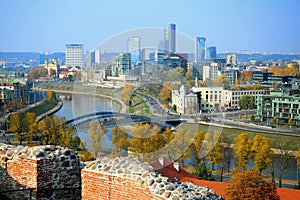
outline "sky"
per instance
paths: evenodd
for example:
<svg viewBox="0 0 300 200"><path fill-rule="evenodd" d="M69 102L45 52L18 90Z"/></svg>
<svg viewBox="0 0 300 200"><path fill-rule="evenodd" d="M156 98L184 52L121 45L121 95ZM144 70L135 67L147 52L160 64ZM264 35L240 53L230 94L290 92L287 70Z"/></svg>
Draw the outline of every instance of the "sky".
<svg viewBox="0 0 300 200"><path fill-rule="evenodd" d="M84 44L85 51L91 50L108 39L125 32L135 29L154 27L162 29L167 26L169 18L176 24L177 31L192 40L197 36L206 37L208 46L216 46L218 52L236 52L242 50L248 50L253 52L300 53L300 20L299 12L300 0L188 0L184 1L180 0L92 0L0 0L0 51L11 52L21 51L32 52L50 52L65 51L65 43L77 43Z"/></svg>

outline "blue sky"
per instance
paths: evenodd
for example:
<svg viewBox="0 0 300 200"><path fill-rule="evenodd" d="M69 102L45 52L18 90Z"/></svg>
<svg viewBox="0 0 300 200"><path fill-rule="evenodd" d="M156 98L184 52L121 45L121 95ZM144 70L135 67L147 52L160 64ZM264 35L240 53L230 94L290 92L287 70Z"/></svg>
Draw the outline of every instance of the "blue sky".
<svg viewBox="0 0 300 200"><path fill-rule="evenodd" d="M203 36L207 38L207 44L217 46L218 52L233 52L241 50L277 52L286 53L300 53L300 16L299 12L300 1L296 0L191 0L184 1L174 0L111 0L107 1L99 0L0 0L0 51L64 51L66 43L83 43L87 52L100 43L113 35L136 28L149 27L156 27L163 28L167 26L168 18L171 17L172 22L176 24L178 31L192 38L196 36Z"/></svg>

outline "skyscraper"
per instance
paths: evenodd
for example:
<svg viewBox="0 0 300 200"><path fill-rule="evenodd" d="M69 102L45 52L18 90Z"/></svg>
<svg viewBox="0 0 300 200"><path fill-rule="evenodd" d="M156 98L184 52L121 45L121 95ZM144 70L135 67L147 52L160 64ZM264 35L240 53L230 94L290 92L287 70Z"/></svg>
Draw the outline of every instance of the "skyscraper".
<svg viewBox="0 0 300 200"><path fill-rule="evenodd" d="M141 59L140 56L140 37L136 36L133 36L128 39L127 48L128 52L131 53L131 63L134 64Z"/></svg>
<svg viewBox="0 0 300 200"><path fill-rule="evenodd" d="M195 62L197 62L204 61L205 59L205 48L206 38L204 37L197 37L195 38L194 49L194 58Z"/></svg>
<svg viewBox="0 0 300 200"><path fill-rule="evenodd" d="M75 67L75 66L79 67L83 67L84 65L84 57L83 44L67 44L65 45L66 49L66 64L67 66L71 66Z"/></svg>
<svg viewBox="0 0 300 200"><path fill-rule="evenodd" d="M96 49L95 52L95 62L96 64L100 64L101 62L101 53L100 49Z"/></svg>
<svg viewBox="0 0 300 200"><path fill-rule="evenodd" d="M216 47L212 46L210 47L208 47L208 58L211 59L216 59L216 56L217 52Z"/></svg>
<svg viewBox="0 0 300 200"><path fill-rule="evenodd" d="M176 25L171 23L172 22L169 22L168 29L168 39L167 37L168 43L168 52L171 53L175 53L176 51Z"/></svg>

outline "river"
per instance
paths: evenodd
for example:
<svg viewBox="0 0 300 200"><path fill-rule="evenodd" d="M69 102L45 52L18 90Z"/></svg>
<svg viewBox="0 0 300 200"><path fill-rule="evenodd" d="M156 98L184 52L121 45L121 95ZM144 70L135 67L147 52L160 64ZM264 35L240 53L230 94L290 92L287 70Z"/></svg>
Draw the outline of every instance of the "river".
<svg viewBox="0 0 300 200"><path fill-rule="evenodd" d="M105 98L97 97L86 95L74 95L68 96L64 95L60 95L60 97L63 101L63 105L61 109L54 114L60 117L64 117L68 120L73 118L79 116L94 112L105 111L120 111L120 104L113 104L111 100ZM286 179L297 180L297 163L295 159L291 159L287 169L283 176ZM89 147L90 141L87 128L86 126L76 127L76 132L81 139L87 141L87 147ZM108 132L104 141L103 148L104 151L109 151L111 148L110 142L111 140L111 136L110 127L107 128ZM279 159L275 156L275 176L278 177ZM250 161L249 167L253 166L252 162ZM232 168L234 165L234 158L232 161ZM267 172L264 173L268 174Z"/></svg>

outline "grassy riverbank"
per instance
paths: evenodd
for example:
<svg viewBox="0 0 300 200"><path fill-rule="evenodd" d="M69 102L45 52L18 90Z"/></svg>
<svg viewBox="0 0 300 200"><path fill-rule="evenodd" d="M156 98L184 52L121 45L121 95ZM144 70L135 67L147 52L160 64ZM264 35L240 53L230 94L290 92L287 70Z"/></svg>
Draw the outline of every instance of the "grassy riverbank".
<svg viewBox="0 0 300 200"><path fill-rule="evenodd" d="M239 134L244 133L242 132L248 133L249 136L252 140L255 136L256 135L260 135L266 137L270 142L272 148L279 149L285 149L295 151L297 151L300 146L300 137L294 136L289 136L277 134L265 133L258 132L252 131L248 131L239 129L231 128L222 128L213 126L203 125L199 125L197 130L200 130L204 132L207 132L210 128L210 131L218 130L222 131L221 135L225 137L229 140L230 143L235 143L234 140ZM188 130L195 130L194 126L192 126L188 124L183 124L183 126L182 127Z"/></svg>

